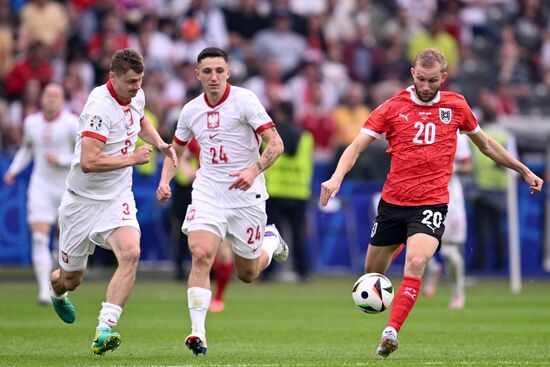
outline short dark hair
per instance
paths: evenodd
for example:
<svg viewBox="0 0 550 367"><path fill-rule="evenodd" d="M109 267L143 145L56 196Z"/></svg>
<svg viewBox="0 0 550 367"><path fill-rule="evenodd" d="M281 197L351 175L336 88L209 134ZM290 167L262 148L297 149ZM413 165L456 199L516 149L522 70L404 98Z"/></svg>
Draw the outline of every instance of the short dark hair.
<svg viewBox="0 0 550 367"><path fill-rule="evenodd" d="M418 65L425 68L432 68L439 63L441 72L446 71L447 67L447 61L444 55L438 50L434 48L428 48L419 52L415 58L413 65L414 68Z"/></svg>
<svg viewBox="0 0 550 367"><path fill-rule="evenodd" d="M110 71L114 72L117 75L121 75L126 73L130 70L140 73L144 72L144 61L142 55L134 49L125 48L117 50L113 55L110 67Z"/></svg>
<svg viewBox="0 0 550 367"><path fill-rule="evenodd" d="M216 47L209 47L204 49L200 52L200 53L197 58L197 63L200 63L203 59L211 57L221 57L225 60L226 64L229 60L229 57L227 53L227 52L220 48Z"/></svg>

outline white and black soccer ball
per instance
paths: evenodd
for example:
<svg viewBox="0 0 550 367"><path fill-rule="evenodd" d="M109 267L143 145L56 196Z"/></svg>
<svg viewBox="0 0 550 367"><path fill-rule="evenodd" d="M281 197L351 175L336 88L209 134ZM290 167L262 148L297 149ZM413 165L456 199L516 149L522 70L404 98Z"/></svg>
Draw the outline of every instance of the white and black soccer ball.
<svg viewBox="0 0 550 367"><path fill-rule="evenodd" d="M391 306L394 296L394 289L390 280L382 274L376 273L367 273L360 277L355 283L352 290L352 296L355 303L363 312L370 313L379 313L384 311Z"/></svg>

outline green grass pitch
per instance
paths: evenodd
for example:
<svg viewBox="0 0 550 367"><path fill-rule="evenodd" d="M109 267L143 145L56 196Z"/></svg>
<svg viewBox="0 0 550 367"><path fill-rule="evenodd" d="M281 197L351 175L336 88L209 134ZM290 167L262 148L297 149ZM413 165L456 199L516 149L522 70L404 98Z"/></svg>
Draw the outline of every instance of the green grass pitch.
<svg viewBox="0 0 550 367"><path fill-rule="evenodd" d="M139 279L116 330L122 335L122 343L118 350L101 357L91 355L89 349L93 336L100 304L103 299L106 281L86 281L71 297L77 311L76 323L68 326L59 320L51 307L37 306L35 284L30 281L0 283L0 366L550 366L550 283L549 279L524 282L524 290L518 295L511 295L506 280L484 280L467 289L467 305L464 311L450 311L447 307L450 289L443 283L434 299L421 296L399 335L399 349L385 361L374 353L390 312L374 315L364 314L357 309L351 298L351 288L356 276L317 276L308 284L256 283L247 285L234 280L227 292L225 312L217 314L209 313L207 320L208 354L196 358L182 343L190 330L187 307L185 285L169 281ZM395 286L401 279L392 278Z"/></svg>

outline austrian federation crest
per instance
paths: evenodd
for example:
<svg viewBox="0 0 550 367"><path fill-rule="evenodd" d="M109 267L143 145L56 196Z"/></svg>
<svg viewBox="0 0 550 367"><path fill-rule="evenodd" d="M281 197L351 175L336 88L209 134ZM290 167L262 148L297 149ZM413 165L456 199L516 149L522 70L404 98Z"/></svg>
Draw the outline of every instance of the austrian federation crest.
<svg viewBox="0 0 550 367"><path fill-rule="evenodd" d="M451 122L452 118L452 110L449 108L439 108L439 113L440 119L444 124L448 124Z"/></svg>

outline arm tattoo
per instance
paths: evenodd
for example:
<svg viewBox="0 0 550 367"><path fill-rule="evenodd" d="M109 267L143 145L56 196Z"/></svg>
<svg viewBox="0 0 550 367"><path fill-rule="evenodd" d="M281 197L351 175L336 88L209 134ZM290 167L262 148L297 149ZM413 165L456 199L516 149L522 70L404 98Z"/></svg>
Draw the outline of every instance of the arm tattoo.
<svg viewBox="0 0 550 367"><path fill-rule="evenodd" d="M273 164L282 152L283 150L283 146L282 141L275 128L271 128L264 131L261 135L262 137L267 143L266 147L262 153L260 159L257 163L262 167L261 171L264 171Z"/></svg>

